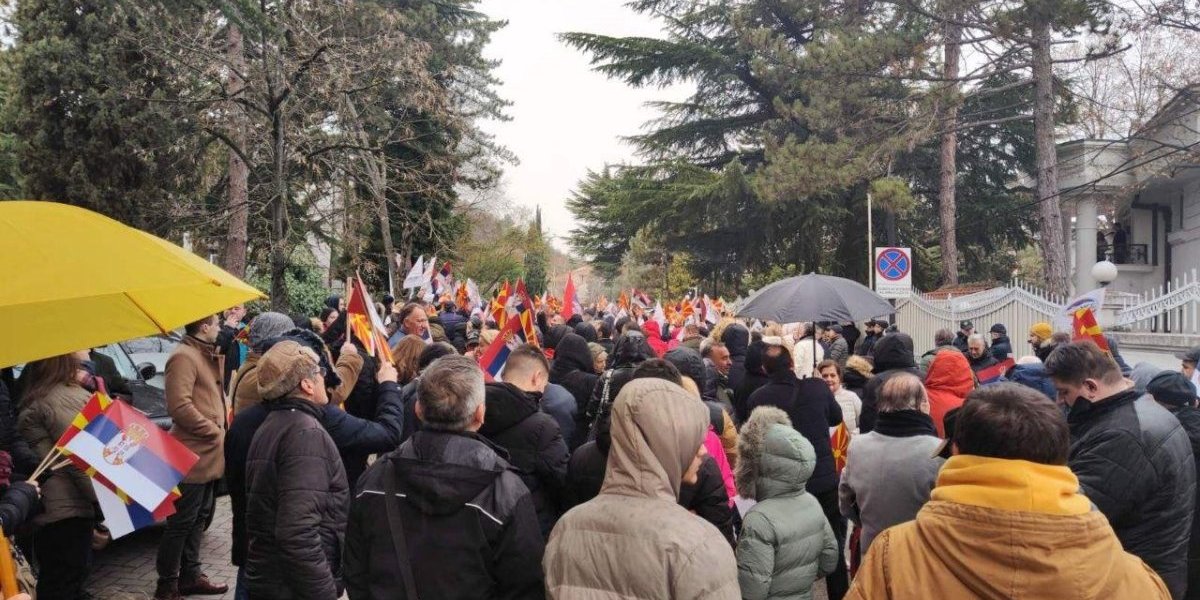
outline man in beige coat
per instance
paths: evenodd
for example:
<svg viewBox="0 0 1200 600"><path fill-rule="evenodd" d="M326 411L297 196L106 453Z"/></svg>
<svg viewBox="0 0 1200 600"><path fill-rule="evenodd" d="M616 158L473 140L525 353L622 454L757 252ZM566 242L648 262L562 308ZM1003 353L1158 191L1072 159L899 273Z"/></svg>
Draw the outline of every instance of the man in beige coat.
<svg viewBox="0 0 1200 600"><path fill-rule="evenodd" d="M549 597L559 599L628 598L664 600L740 599L735 557L718 529L676 504L681 482L694 481L704 454L703 442L708 424L708 411L681 387L660 379L639 379L625 385L612 408L612 443L605 480L600 495L564 514L552 532L543 562Z"/></svg>
<svg viewBox="0 0 1200 600"><path fill-rule="evenodd" d="M202 536L213 507L215 487L224 470L223 442L227 426L223 379L223 359L215 343L221 327L215 315L185 326L186 335L167 361L165 385L167 410L174 423L170 433L200 458L179 486L182 495L175 503L176 512L168 518L157 555L156 566L159 577L154 600L175 600L185 595L218 595L227 591L228 585L211 583L202 571L199 553Z"/></svg>

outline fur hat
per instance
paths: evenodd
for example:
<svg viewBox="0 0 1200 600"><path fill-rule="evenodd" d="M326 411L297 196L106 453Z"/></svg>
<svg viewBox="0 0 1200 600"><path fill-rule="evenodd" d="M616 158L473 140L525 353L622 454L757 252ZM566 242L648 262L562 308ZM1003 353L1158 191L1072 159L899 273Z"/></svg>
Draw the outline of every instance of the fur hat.
<svg viewBox="0 0 1200 600"><path fill-rule="evenodd" d="M258 363L258 387L261 397L267 401L280 399L296 388L302 380L313 376L320 368L320 362L317 354L307 347L294 340L287 339L275 343L262 357Z"/></svg>
<svg viewBox="0 0 1200 600"><path fill-rule="evenodd" d="M754 410L739 432L738 445L739 458L734 473L736 489L743 498L756 499L756 483L759 479L765 436L771 425L778 424L793 427L790 419L784 411L778 408L769 406L760 406Z"/></svg>

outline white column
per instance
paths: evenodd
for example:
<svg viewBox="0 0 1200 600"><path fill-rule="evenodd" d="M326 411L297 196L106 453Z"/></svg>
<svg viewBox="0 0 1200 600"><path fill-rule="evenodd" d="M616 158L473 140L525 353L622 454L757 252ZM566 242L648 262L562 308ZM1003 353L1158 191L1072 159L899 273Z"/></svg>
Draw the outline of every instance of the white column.
<svg viewBox="0 0 1200 600"><path fill-rule="evenodd" d="M1097 208L1095 199L1089 195L1081 195L1077 201L1075 226L1076 230L1075 264L1076 274L1076 294L1083 294L1097 288L1099 284L1092 277L1091 270L1097 261L1096 246L1096 235L1098 226Z"/></svg>

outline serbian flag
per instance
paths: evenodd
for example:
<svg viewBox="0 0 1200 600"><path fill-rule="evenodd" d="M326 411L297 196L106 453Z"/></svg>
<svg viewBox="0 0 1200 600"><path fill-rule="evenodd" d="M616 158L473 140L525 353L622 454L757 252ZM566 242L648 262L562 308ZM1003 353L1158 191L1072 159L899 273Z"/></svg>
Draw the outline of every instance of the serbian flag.
<svg viewBox="0 0 1200 600"><path fill-rule="evenodd" d="M564 320L568 320L574 315L582 315L583 311L577 295L572 273L568 272L567 282L565 287L561 314Z"/></svg>
<svg viewBox="0 0 1200 600"><path fill-rule="evenodd" d="M143 507L160 507L199 458L180 442L156 426L143 414L120 400L110 400L102 411L96 414L96 410L103 402L94 395L95 403L90 400L55 445L77 465L100 475L116 489Z"/></svg>
<svg viewBox="0 0 1200 600"><path fill-rule="evenodd" d="M994 365L980 370L975 373L976 378L981 385L992 383L1002 380L1005 375L1015 364L1015 360L1010 357Z"/></svg>
<svg viewBox="0 0 1200 600"><path fill-rule="evenodd" d="M1098 323L1092 308L1088 307L1084 307L1075 311L1073 317L1073 341L1087 340L1091 340L1102 350L1106 353L1111 354L1111 351L1101 328Z"/></svg>
<svg viewBox="0 0 1200 600"><path fill-rule="evenodd" d="M833 428L830 440L836 471L839 475L844 468L846 463L849 444L851 436L844 422Z"/></svg>
<svg viewBox="0 0 1200 600"><path fill-rule="evenodd" d="M522 323L520 318L510 318L495 339L479 359L479 364L484 372L485 378L489 382L499 379L511 351L527 341Z"/></svg>
<svg viewBox="0 0 1200 600"><path fill-rule="evenodd" d="M381 319L377 313L374 305L360 276L356 275L351 281L349 298L347 300L347 323L354 334L363 345L369 355L373 357L378 356L387 361L392 362L391 350L386 335L386 329Z"/></svg>
<svg viewBox="0 0 1200 600"><path fill-rule="evenodd" d="M109 486L100 482L97 478L92 478L91 484L104 517L104 524L109 530L113 539L117 539L134 531L163 521L175 512L174 503L179 496L178 489L161 504L158 510L150 511L130 499L126 494L112 490Z"/></svg>
<svg viewBox="0 0 1200 600"><path fill-rule="evenodd" d="M519 320L524 339L528 343L540 347L535 329L534 305L528 294L523 280L518 280L512 305L513 316Z"/></svg>

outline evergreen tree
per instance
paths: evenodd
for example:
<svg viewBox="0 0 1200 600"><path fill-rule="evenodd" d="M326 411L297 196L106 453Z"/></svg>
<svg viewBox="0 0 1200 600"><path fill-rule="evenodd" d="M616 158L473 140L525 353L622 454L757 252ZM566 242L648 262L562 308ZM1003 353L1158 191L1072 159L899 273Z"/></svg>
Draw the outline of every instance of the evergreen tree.
<svg viewBox="0 0 1200 600"><path fill-rule="evenodd" d="M545 293L548 280L547 272L548 256L547 245L541 229L541 213L539 205L536 209L534 221L530 224L527 236L524 261L524 279L526 288L530 295L541 295Z"/></svg>

